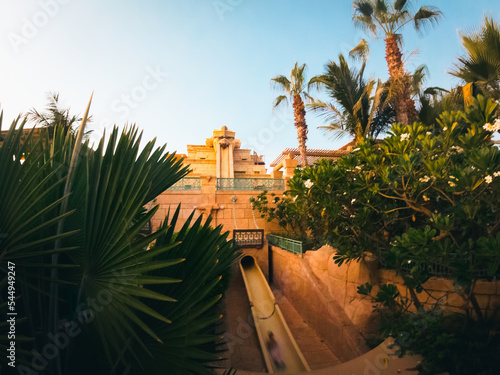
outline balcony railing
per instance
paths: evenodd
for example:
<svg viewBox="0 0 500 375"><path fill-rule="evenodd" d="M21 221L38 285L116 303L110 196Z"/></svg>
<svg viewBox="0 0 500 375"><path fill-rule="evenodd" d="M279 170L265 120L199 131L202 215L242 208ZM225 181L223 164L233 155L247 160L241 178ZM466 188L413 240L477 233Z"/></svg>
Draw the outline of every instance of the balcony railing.
<svg viewBox="0 0 500 375"><path fill-rule="evenodd" d="M233 232L233 238L237 244L242 248L254 248L261 249L264 244L264 229L252 229L242 230L234 229Z"/></svg>
<svg viewBox="0 0 500 375"><path fill-rule="evenodd" d="M217 190L223 190L246 191L283 191L285 188L285 184L283 179L261 178L217 178Z"/></svg>
<svg viewBox="0 0 500 375"><path fill-rule="evenodd" d="M287 238L270 234L268 234L267 239L269 244L279 247L284 250L285 250L294 254L299 254L303 257L303 245L301 241L294 240Z"/></svg>
<svg viewBox="0 0 500 375"><path fill-rule="evenodd" d="M168 190L175 191L184 191L201 190L201 181L199 177L185 177L180 180L170 187Z"/></svg>

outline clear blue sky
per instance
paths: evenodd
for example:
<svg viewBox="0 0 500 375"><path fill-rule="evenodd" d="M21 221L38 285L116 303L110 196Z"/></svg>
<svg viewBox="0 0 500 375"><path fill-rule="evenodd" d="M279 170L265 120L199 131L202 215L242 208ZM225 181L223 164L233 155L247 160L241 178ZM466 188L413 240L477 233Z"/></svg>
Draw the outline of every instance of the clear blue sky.
<svg viewBox="0 0 500 375"><path fill-rule="evenodd" d="M285 148L298 146L291 108L272 114L272 100L278 93L272 92L269 81L277 74L288 74L296 61L308 64L308 77L323 73L324 65L340 53L346 54L365 35L352 24L351 0L155 0L84 0L0 0L0 103L4 111L4 129L16 115L32 108L43 109L48 91L59 92L63 103L79 114L83 112L91 92L95 91L91 112L95 119L91 125L96 138L109 124L137 123L144 132L145 139L157 137L159 144L168 143L168 149L184 153L188 144L202 144L214 129L225 125L234 130L245 148L251 148L264 155L268 164ZM404 32L404 50L407 56L414 50L419 51L408 58L409 70L425 62L430 72L427 85L448 88L460 82L446 73L462 51L458 32L471 30L479 26L486 13L500 20L500 2L487 0L429 0L416 3L437 6L445 13L440 24L420 37L408 26ZM308 114L309 133L308 148L337 148L350 139L332 142L318 127L322 122L313 114ZM383 42L379 40L372 42L367 74L384 80L387 76Z"/></svg>

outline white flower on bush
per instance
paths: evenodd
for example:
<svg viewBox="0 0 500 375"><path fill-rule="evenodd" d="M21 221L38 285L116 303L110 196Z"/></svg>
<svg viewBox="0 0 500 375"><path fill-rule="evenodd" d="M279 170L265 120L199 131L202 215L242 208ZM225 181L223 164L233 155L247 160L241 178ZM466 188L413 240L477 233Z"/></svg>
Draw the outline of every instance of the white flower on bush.
<svg viewBox="0 0 500 375"><path fill-rule="evenodd" d="M352 204L357 200L355 198L351 200L351 204Z"/></svg>
<svg viewBox="0 0 500 375"><path fill-rule="evenodd" d="M458 146L453 146L449 149L456 151L457 153L461 153L465 150L464 149Z"/></svg>
<svg viewBox="0 0 500 375"><path fill-rule="evenodd" d="M489 184L491 183L493 179L491 175L489 175L485 177L485 181L488 185Z"/></svg>
<svg viewBox="0 0 500 375"><path fill-rule="evenodd" d="M310 179L309 179L305 181L304 184L306 188L310 189L314 184Z"/></svg>
<svg viewBox="0 0 500 375"><path fill-rule="evenodd" d="M428 136L432 135L432 132L428 131L429 132L426 132L427 137Z"/></svg>
<svg viewBox="0 0 500 375"><path fill-rule="evenodd" d="M454 182L450 181L448 181L449 186L451 187L455 187L456 185Z"/></svg>
<svg viewBox="0 0 500 375"><path fill-rule="evenodd" d="M500 130L500 119L496 119L494 123L495 124L487 123L483 126L484 129L488 131L493 132Z"/></svg>
<svg viewBox="0 0 500 375"><path fill-rule="evenodd" d="M496 171L498 172L494 172L493 175L495 177L499 177L500 175L500 171Z"/></svg>
<svg viewBox="0 0 500 375"><path fill-rule="evenodd" d="M431 199L429 198L424 194L423 197L424 201L428 201Z"/></svg>
<svg viewBox="0 0 500 375"><path fill-rule="evenodd" d="M400 139L400 141L404 141L409 139L410 138L410 134L408 133L403 133L405 134L401 134Z"/></svg>
<svg viewBox="0 0 500 375"><path fill-rule="evenodd" d="M458 179L454 176L450 175L449 178L452 179Z"/></svg>
<svg viewBox="0 0 500 375"><path fill-rule="evenodd" d="M445 127L443 129L444 132L448 130L447 129L449 128Z"/></svg>
<svg viewBox="0 0 500 375"><path fill-rule="evenodd" d="M425 177L419 179L420 182L428 182L430 179L430 177L426 175L427 176L423 176Z"/></svg>

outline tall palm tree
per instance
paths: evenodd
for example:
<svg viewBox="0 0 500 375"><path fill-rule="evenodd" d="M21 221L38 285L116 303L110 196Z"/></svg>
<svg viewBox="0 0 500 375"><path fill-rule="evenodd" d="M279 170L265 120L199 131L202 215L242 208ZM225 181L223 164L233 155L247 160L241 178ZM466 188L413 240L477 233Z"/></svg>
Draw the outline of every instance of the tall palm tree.
<svg viewBox="0 0 500 375"><path fill-rule="evenodd" d="M436 23L442 14L436 7L426 6L421 7L413 15L410 10L415 1L409 0L395 0L391 3L386 0L357 0L353 2L354 13L353 18L355 25L378 38L382 33L386 47L386 59L388 67L391 85L391 96L397 115L397 122L407 123L416 119L415 104L410 94L411 86L411 78L404 68L400 46L402 35L398 32L409 23L413 23L416 30L421 31L423 27ZM364 39L350 52L355 56L367 56L368 50L368 42Z"/></svg>
<svg viewBox="0 0 500 375"><path fill-rule="evenodd" d="M284 103L287 104L289 97L293 102L295 124L299 146L299 150L301 157L301 164L304 169L307 165L307 161L306 144L308 129L305 118L306 112L304 102L310 101L311 99L307 91L306 79L305 76L306 64L298 65L297 61L290 74L290 79L283 75L279 75L271 79L271 83L275 89L285 92L286 95L280 95L274 100L273 107L276 108Z"/></svg>
<svg viewBox="0 0 500 375"><path fill-rule="evenodd" d="M495 98L500 98L500 24L491 17L485 16L484 23L479 30L466 35L462 34L462 43L466 50L466 55L459 58L452 71L450 73L468 83L472 82L478 84L481 89Z"/></svg>
<svg viewBox="0 0 500 375"><path fill-rule="evenodd" d="M314 99L308 107L323 116L330 123L322 128L335 132L336 139L346 134L355 136L357 140L368 136L375 137L387 127L394 120L394 111L386 102L388 91L386 85L381 82L377 82L371 79L368 80L364 78L365 61L359 70L354 67L350 67L342 54L339 54L339 63L331 61L327 64L325 74L313 77L309 83L309 87L323 88L334 102L328 103Z"/></svg>

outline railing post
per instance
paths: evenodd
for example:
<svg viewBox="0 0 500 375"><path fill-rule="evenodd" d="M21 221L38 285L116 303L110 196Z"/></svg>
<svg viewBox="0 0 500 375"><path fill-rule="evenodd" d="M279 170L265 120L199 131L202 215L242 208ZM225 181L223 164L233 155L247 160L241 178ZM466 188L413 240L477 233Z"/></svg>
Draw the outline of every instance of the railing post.
<svg viewBox="0 0 500 375"><path fill-rule="evenodd" d="M272 283L273 281L273 258L272 245L268 243L268 278L269 283Z"/></svg>

